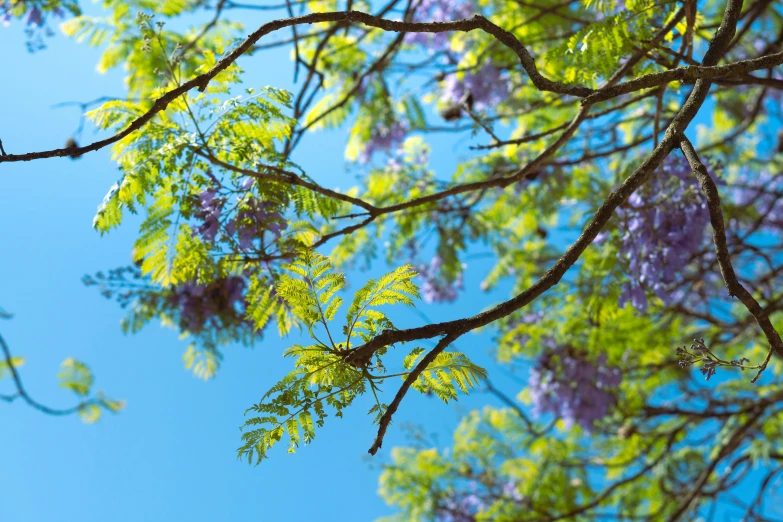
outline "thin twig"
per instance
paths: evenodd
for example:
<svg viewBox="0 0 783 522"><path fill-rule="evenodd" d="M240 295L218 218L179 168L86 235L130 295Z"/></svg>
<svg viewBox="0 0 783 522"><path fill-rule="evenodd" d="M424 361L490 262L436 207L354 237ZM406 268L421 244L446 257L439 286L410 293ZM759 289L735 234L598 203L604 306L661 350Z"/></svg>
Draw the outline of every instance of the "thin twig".
<svg viewBox="0 0 783 522"><path fill-rule="evenodd" d="M26 390L16 367L13 362L13 358L8 347L2 335L0 335L0 345L5 363L11 374L11 376L17 389L17 393L10 396L1 396L4 400L11 402L17 398L21 398L32 407L42 412L50 415L61 416L73 414L78 412L88 405L97 403L93 400L84 401L71 408L63 409L59 409L51 408L38 402L31 397Z"/></svg>

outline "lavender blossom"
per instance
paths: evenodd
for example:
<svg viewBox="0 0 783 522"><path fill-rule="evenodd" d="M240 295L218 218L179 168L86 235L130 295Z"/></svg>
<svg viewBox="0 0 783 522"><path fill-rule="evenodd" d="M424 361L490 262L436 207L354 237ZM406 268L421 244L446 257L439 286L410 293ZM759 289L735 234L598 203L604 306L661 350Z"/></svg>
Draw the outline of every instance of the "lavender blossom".
<svg viewBox="0 0 783 522"><path fill-rule="evenodd" d="M0 0L0 26L9 26L12 18L25 19L27 40L26 45L28 52L35 52L46 47L44 38L54 36L54 32L47 24L48 14L62 19L65 15L65 10L59 7L55 7L48 2L33 2L29 0L19 0L15 2L8 0ZM67 9L72 12L78 11L73 3Z"/></svg>
<svg viewBox="0 0 783 522"><path fill-rule="evenodd" d="M458 79L457 74L449 74L444 81L444 88L441 101L452 104L461 104L468 92L472 95L473 107L478 110L483 110L494 105L508 97L510 85L508 79L502 78L502 71L491 64L486 64L481 68L464 72L462 79Z"/></svg>
<svg viewBox="0 0 783 522"><path fill-rule="evenodd" d="M590 361L564 345L554 349L550 349L540 356L535 367L531 370L529 380L529 389L535 415L550 413L562 419L568 430L576 423L589 432L597 421L607 416L616 402L616 396L610 391L620 385L622 377L619 369L607 366L604 353L595 361Z"/></svg>
<svg viewBox="0 0 783 522"><path fill-rule="evenodd" d="M181 329L196 333L202 330L211 322L217 323L218 319L235 319L240 313L237 307L243 303L243 291L245 287L245 282L241 277L232 276L227 278L214 281L208 284L203 284L190 281L174 288L168 297L169 304L177 308L179 315Z"/></svg>
<svg viewBox="0 0 783 522"><path fill-rule="evenodd" d="M249 176L245 176L242 180L240 184L240 189L243 191L249 191L252 187L255 181L255 179Z"/></svg>
<svg viewBox="0 0 783 522"><path fill-rule="evenodd" d="M43 14L41 10L35 5L28 13L27 19L26 21L27 25L39 27L43 26Z"/></svg>
<svg viewBox="0 0 783 522"><path fill-rule="evenodd" d="M400 144L403 140L408 132L408 125L404 122L396 121L387 126L386 124L380 123L371 130L370 138L365 145L364 149L359 156L359 161L363 163L367 163L376 151L388 151Z"/></svg>
<svg viewBox="0 0 783 522"><path fill-rule="evenodd" d="M671 288L694 254L700 250L704 239L709 216L706 200L686 160L669 156L665 161L662 169L656 172L653 179L629 197L627 205L618 211L621 222L621 246L617 255L627 266L630 278L622 292L619 301L621 307L630 302L633 307L642 312L647 311L647 292L652 292L668 304L673 301L674 295Z"/></svg>
<svg viewBox="0 0 783 522"><path fill-rule="evenodd" d="M503 484L501 488L501 492L502 496L515 502L520 502L524 500L524 496L520 493L519 494L518 484L515 480L511 479Z"/></svg>
<svg viewBox="0 0 783 522"><path fill-rule="evenodd" d="M215 241L219 228L219 219L226 200L225 198L216 197L217 193L217 188L210 188L199 194L199 209L196 213L196 218L203 222L196 227L195 231L199 235L206 241L210 243Z"/></svg>
<svg viewBox="0 0 783 522"><path fill-rule="evenodd" d="M474 481L470 481L467 490L457 491L451 491L437 508L435 520L438 522L474 522L476 514L487 506L485 502L478 494L479 485Z"/></svg>
<svg viewBox="0 0 783 522"><path fill-rule="evenodd" d="M287 227L287 222L272 203L261 201L255 198L250 198L245 203L234 218L226 226L226 232L230 237L236 234L239 247L246 250L252 248L255 239L260 239L265 231L270 232L277 240L281 237L283 232Z"/></svg>
<svg viewBox="0 0 783 522"><path fill-rule="evenodd" d="M272 203L261 201L251 196L242 203L234 218L228 221L225 227L225 233L227 237L235 237L241 249L249 249L253 247L254 240L261 238L266 230L279 240L288 223ZM226 203L226 198L217 196L217 188L210 188L199 194L199 209L194 216L202 223L195 227L195 232L205 241L212 243L216 240L220 227L219 221ZM252 185L252 179L248 178L240 186L247 191Z"/></svg>
<svg viewBox="0 0 783 522"><path fill-rule="evenodd" d="M442 262L439 256L434 256L429 265L423 264L419 266L419 274L423 277L424 281L420 288L422 297L426 303L454 302L457 299L458 293L463 287L462 271L458 273L454 281L448 281L442 271Z"/></svg>
<svg viewBox="0 0 783 522"><path fill-rule="evenodd" d="M474 5L471 1L449 0L421 0L415 4L412 18L412 22L442 22L468 18L474 13ZM443 32L441 33L407 33L404 38L404 42L410 44L418 44L426 47L430 53L447 48L449 41L449 33Z"/></svg>

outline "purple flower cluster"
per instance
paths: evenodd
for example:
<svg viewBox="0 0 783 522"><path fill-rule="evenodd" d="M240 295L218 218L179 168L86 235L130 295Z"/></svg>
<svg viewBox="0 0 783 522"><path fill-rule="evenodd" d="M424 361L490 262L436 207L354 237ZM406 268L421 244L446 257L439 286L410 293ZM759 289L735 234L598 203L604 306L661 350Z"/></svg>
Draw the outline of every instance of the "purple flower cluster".
<svg viewBox="0 0 783 522"><path fill-rule="evenodd" d="M454 281L448 281L442 271L442 261L439 256L434 256L429 265L423 264L419 266L418 270L420 275L424 281L420 287L422 297L426 303L452 302L457 299L458 291L463 288L462 271L458 273Z"/></svg>
<svg viewBox="0 0 783 522"><path fill-rule="evenodd" d="M376 151L389 151L401 143L404 139L408 132L408 126L405 122L399 121L395 121L388 125L381 123L372 128L370 136L359 156L359 161L363 163L368 163Z"/></svg>
<svg viewBox="0 0 783 522"><path fill-rule="evenodd" d="M686 368L693 364L702 363L700 371L707 381L716 373L717 366L734 366L739 367L743 371L746 369L745 364L751 361L744 357L726 362L719 359L711 352L705 343L704 338L696 338L690 346L690 350L684 346L676 348L676 355L680 358L679 363L682 368Z"/></svg>
<svg viewBox="0 0 783 522"><path fill-rule="evenodd" d="M397 174L401 172L408 165L426 166L429 161L429 148L423 147L414 154L407 154L402 148L398 148L393 155L388 157L385 169L389 172ZM426 189L427 182L417 178L416 183L421 190Z"/></svg>
<svg viewBox="0 0 783 522"><path fill-rule="evenodd" d="M211 243L215 241L219 228L219 219L227 198L217 197L217 188L210 188L199 194L199 209L196 214L196 218L200 220L201 224L194 230L206 241Z"/></svg>
<svg viewBox="0 0 783 522"><path fill-rule="evenodd" d="M474 522L479 512L487 509L495 499L501 498L508 502L521 503L526 498L519 491L517 481L512 478L502 483L489 486L470 479L467 486L459 490L452 490L445 494L437 505L434 520L438 522Z"/></svg>
<svg viewBox="0 0 783 522"><path fill-rule="evenodd" d="M272 203L259 200L253 196L241 202L235 217L228 221L225 227L225 232L228 237L235 237L241 249L249 249L253 247L254 240L260 238L266 230L279 239L287 226L287 222ZM215 241L220 228L220 218L225 206L227 198L218 196L217 188L210 188L199 194L199 209L194 216L201 222L194 231L206 241L211 243Z"/></svg>
<svg viewBox="0 0 783 522"><path fill-rule="evenodd" d="M474 522L476 514L485 507L483 502L474 492L459 496L450 496L445 499L441 508L439 509L435 519L438 522Z"/></svg>
<svg viewBox="0 0 783 522"><path fill-rule="evenodd" d="M239 246L243 249L251 249L255 240L265 231L270 232L277 240L281 237L283 232L287 227L287 223L272 203L260 201L252 197L242 206L235 217L226 226L226 231L229 236L236 235Z"/></svg>
<svg viewBox="0 0 783 522"><path fill-rule="evenodd" d="M590 361L580 355L575 354L569 347L561 346L554 349L550 349L540 356L535 367L531 370L528 384L535 415L550 413L562 419L569 430L575 423L589 431L597 421L605 417L616 402L616 396L610 391L620 385L622 377L619 369L607 366L606 356L602 354L596 361Z"/></svg>
<svg viewBox="0 0 783 522"><path fill-rule="evenodd" d="M468 92L471 96L473 107L478 110L482 110L497 104L508 97L510 85L508 79L502 77L502 70L488 63L481 68L465 72L462 79L458 79L456 74L449 74L444 81L442 101L453 104L460 104L466 99Z"/></svg>
<svg viewBox="0 0 783 522"><path fill-rule="evenodd" d="M420 0L414 4L412 22L442 22L468 18L474 13L474 6L471 1L453 0ZM449 41L449 32L440 33L406 33L404 42L410 44L419 44L427 47L430 53L447 48Z"/></svg>
<svg viewBox="0 0 783 522"><path fill-rule="evenodd" d="M215 321L219 318L233 323L241 313L239 308L244 301L243 294L246 282L240 277L235 275L206 284L202 284L190 281L175 287L168 297L168 303L179 310L180 326L184 331L199 332L211 321Z"/></svg>
<svg viewBox="0 0 783 522"><path fill-rule="evenodd" d="M439 504L436 513L435 520L438 522L473 522L477 513L486 507L485 501L478 495L480 484L474 480L470 480L465 489L450 491Z"/></svg>
<svg viewBox="0 0 783 522"><path fill-rule="evenodd" d="M15 2L8 0L0 0L0 26L9 26L12 18L25 19L26 26L25 31L27 38L26 45L28 52L35 52L46 48L44 38L54 36L54 32L47 24L47 16L51 14L59 18L64 18L66 10L78 15L78 5L73 1L58 3L28 0L19 0Z"/></svg>
<svg viewBox="0 0 783 522"><path fill-rule="evenodd" d="M504 498L509 499L515 502L520 502L524 500L524 496L519 492L517 481L510 479L502 485L501 489L501 493Z"/></svg>
<svg viewBox="0 0 783 522"><path fill-rule="evenodd" d="M652 292L666 303L670 303L674 296L671 287L692 257L702 246L709 217L706 200L685 158L669 156L651 180L629 197L627 204L618 210L621 223L621 245L618 255L621 261L626 263L629 271L629 281L622 292L619 301L621 307L630 302L635 309L644 312L647 308L647 292Z"/></svg>
<svg viewBox="0 0 783 522"><path fill-rule="evenodd" d="M26 25L33 27L42 27L44 23L44 13L39 6L31 2L22 1L14 5L8 0L0 0L0 20L4 25L8 25L14 13L11 8L18 9L19 4L23 5L22 14L20 17L26 15ZM50 11L58 17L63 17L63 11L59 8L55 8Z"/></svg>

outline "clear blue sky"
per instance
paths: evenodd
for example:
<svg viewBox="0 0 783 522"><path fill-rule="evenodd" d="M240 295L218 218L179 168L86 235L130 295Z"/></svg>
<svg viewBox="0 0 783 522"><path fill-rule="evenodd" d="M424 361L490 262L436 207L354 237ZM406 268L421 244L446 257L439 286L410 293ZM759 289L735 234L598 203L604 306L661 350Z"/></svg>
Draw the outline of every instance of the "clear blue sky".
<svg viewBox="0 0 783 522"><path fill-rule="evenodd" d="M127 409L118 415L105 417L96 425L83 425L77 417L52 418L20 404L0 404L0 522L225 520L368 521L391 512L376 494L378 469L393 447L404 443L403 422L423 424L446 444L462 410L492 401L480 392L452 407L426 397L407 397L379 455L368 462L364 457L376 431L366 414L368 400L351 409L343 420L331 418L314 443L291 456L279 451L257 468L235 460L244 410L289 369L281 354L287 343L272 333L254 348L230 347L216 380L201 382L184 369L180 358L185 347L174 332L153 324L137 336L123 337L118 326L123 311L79 282L83 274L127 264L138 220L130 220L119 230L102 238L90 228L94 211L118 175L106 149L76 160L58 159L0 165L0 306L15 314L14 320L0 323L0 331L16 354L28 359L21 373L31 395L54 408L72 406L75 398L57 386L59 362L72 355L88 363L97 378L96 388L127 401ZM25 51L21 25L0 29L0 48L3 54L0 78L0 138L9 154L60 147L78 125L79 108L51 108L56 103L122 94L122 73L96 74L97 51L58 36L49 40L49 50L30 55ZM342 155L346 139L342 132L310 137L295 158L320 183L344 188L354 184L353 174L347 174ZM476 313L508 292L487 295L475 290L488 267L472 261L466 275L467 292L455 306L419 306L434 320ZM247 85L290 86L291 69L286 52L246 59L240 64L249 71ZM485 364L491 344L488 335L461 338L458 346ZM443 139L434 166L447 174L455 162L453 145ZM422 323L422 319L411 311L394 315L402 326ZM348 274L351 281L362 282L369 274ZM10 391L10 382L0 382L0 392ZM88 127L82 141L95 138ZM496 381L510 383L495 371Z"/></svg>

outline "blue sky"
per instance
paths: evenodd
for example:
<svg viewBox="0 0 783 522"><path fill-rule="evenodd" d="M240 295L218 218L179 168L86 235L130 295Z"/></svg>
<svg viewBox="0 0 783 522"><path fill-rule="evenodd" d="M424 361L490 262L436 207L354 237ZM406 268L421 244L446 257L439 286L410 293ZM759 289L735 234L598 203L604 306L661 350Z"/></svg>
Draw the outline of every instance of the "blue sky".
<svg viewBox="0 0 783 522"><path fill-rule="evenodd" d="M138 221L130 218L119 230L101 238L90 226L95 209L119 175L106 149L76 160L58 159L0 165L0 305L16 317L0 324L0 331L15 354L27 358L21 373L31 395L54 408L74 405L75 397L57 386L58 364L71 355L88 363L96 376L96 388L128 402L126 411L86 426L77 418L49 417L20 404L0 404L1 491L0 520L9 522L216 520L254 519L265 520L369 521L391 512L376 494L378 469L394 445L405 444L403 423L419 423L446 443L462 411L492 401L480 392L450 407L426 397L407 397L380 453L369 461L365 455L376 431L366 414L371 402L358 403L342 420L331 418L312 445L288 456L282 448L258 468L235 460L244 410L290 368L280 355L288 343L272 333L253 348L230 347L218 376L207 383L195 378L182 366L181 357L185 347L174 332L154 324L138 335L125 337L118 327L123 311L80 282L82 275L127 264ZM99 52L59 36L49 40L49 49L31 55L25 51L22 28L19 24L0 29L3 69L0 79L0 137L8 154L61 147L78 125L78 107L52 108L57 103L123 94L121 71L100 75L94 71ZM313 178L326 185L348 187L356 182L343 163L346 134L337 131L307 138L295 158ZM508 290L490 296L475 290L489 266L471 261L465 278L468 290L458 304L438 307L422 305L418 308L434 320L473 314L501 298ZM247 85L291 86L291 68L286 51L242 61L248 73ZM457 346L489 367L490 336L472 334L461 339ZM437 137L434 167L448 173L455 162L453 144ZM420 324L424 320L411 310L391 314L401 326ZM349 274L349 281L364 282L368 273ZM512 381L495 371L494 380L507 385ZM11 392L10 382L0 382L0 392ZM96 136L87 128L82 139L89 142Z"/></svg>

